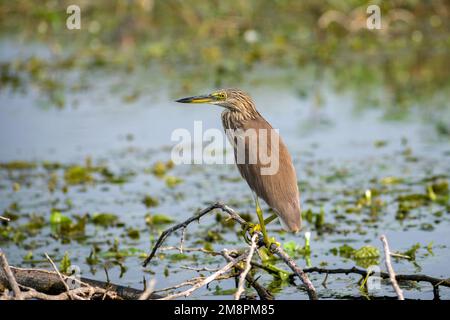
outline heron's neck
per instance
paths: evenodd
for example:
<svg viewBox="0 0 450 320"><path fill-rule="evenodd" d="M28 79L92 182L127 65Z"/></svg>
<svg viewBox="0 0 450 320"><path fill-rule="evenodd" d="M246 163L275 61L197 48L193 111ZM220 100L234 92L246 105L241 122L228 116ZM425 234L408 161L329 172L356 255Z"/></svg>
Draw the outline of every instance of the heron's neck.
<svg viewBox="0 0 450 320"><path fill-rule="evenodd" d="M232 108L226 108L222 113L222 119L225 129L234 129L237 127L241 127L243 122L248 120L255 119L259 116L259 114L253 102L246 100L244 103L246 104L245 108L234 109Z"/></svg>
<svg viewBox="0 0 450 320"><path fill-rule="evenodd" d="M256 119L256 117L260 114L255 110L257 109L242 111L236 111L228 109L227 109L222 112L222 119L223 125L225 129L233 129L240 128L244 122L252 119Z"/></svg>

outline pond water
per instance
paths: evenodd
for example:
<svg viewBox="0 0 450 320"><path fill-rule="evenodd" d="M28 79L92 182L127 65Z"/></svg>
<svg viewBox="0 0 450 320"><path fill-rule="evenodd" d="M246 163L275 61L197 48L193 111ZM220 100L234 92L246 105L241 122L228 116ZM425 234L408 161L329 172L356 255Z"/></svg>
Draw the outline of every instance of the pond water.
<svg viewBox="0 0 450 320"><path fill-rule="evenodd" d="M185 128L192 132L196 121L202 121L203 128L221 128L220 108L208 105L183 105L172 102L178 98L164 81L154 80L165 76L154 72L147 76L127 74L127 83L141 83L141 95L131 101L123 101L124 90L116 84L123 80L124 74L92 72L94 85L86 91L67 94L68 107L61 109L44 107L40 93L31 87L24 93L14 93L7 89L0 91L0 213L14 217L13 221L0 227L0 246L13 266L49 267L43 255L47 252L59 262L66 252L73 265L79 265L83 277L106 280L105 267L112 282L141 288L143 277L157 279L156 288L170 286L195 276L196 272L181 267L223 266L223 259L166 251L143 270L140 264L161 230L192 215L198 210L218 200L225 202L241 213L255 216L250 190L233 165L167 165L160 175L154 164L168 163L174 144L170 136L175 129ZM401 121L387 119L383 108L356 109L352 93L336 93L326 81L317 84L322 96L319 103L315 97L302 98L293 89L248 81L241 84L253 97L261 113L280 133L292 154L298 175L303 211L310 212L311 218L305 217L303 231L296 236L282 232L278 223L269 225L269 232L294 251L304 244L304 231L311 231L311 256L293 252L300 266L323 266L329 268L376 265L385 270L379 236L386 233L392 250L405 253L417 243L414 260L394 259L394 268L398 274L420 273L442 278L450 277L450 220L448 196L448 183L450 168L450 141L439 136L420 108ZM237 234L238 227L227 227L213 214L188 227L185 247L241 248L245 245ZM326 275L310 274L321 298L343 298L364 296L357 283L360 278L350 275L329 275L326 287L321 285ZM307 295L294 286L259 271L261 284L270 288L278 299L307 299ZM193 298L232 298L234 280L226 280L194 293ZM51 222L52 210L76 223L87 213L86 224L81 232L61 230ZM405 283L403 287L407 298L432 300L433 292L431 285ZM369 245L378 248L381 256L363 261L355 259L344 244L356 249ZM388 282L382 282L381 288L370 292L372 297L395 296ZM90 172L79 181L71 181L70 172L76 165ZM180 238L179 234L168 238L166 245L178 245ZM450 299L450 289L441 287L441 298ZM186 93L193 95L207 92L210 88L206 83L204 91ZM171 223L155 222L156 218L171 219ZM322 210L324 222L317 223Z"/></svg>

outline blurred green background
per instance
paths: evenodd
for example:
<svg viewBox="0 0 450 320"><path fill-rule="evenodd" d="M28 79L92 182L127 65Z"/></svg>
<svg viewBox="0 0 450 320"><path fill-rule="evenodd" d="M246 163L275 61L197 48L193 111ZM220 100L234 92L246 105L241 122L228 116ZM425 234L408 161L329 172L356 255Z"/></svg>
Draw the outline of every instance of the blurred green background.
<svg viewBox="0 0 450 320"><path fill-rule="evenodd" d="M0 16L2 37L28 44L43 43L50 49L51 55L48 59L32 54L26 57L12 56L1 64L1 86L20 88L29 81L37 85L61 108L66 102L56 91L63 91L61 79L55 76L56 72L75 68L81 72L99 68L127 72L150 69L155 66L170 79L170 88L178 92L195 90L197 85L203 89L206 82L213 87L236 85L257 71L267 68L281 72L276 75L258 74L253 81L270 81L293 88L302 96L314 94L314 82L329 77L337 90L350 89L357 94L358 104L374 106L381 105L397 116L401 115L405 108L425 102L421 107L448 108L450 40L449 26L450 4L446 1L333 1L288 1L284 0L268 1L156 1L152 0L122 1L42 1L38 4L34 1L1 1ZM382 30L368 30L366 26L367 8L372 3L381 7ZM81 30L67 30L66 25L66 7L76 3L81 9ZM86 81L79 81L70 89L80 90L91 85Z"/></svg>

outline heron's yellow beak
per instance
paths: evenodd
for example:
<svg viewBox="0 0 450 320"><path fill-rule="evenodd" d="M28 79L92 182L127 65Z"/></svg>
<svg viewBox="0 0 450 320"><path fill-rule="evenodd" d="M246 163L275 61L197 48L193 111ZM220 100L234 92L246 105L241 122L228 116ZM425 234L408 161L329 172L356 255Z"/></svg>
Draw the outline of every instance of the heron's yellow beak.
<svg viewBox="0 0 450 320"><path fill-rule="evenodd" d="M217 101L216 97L210 94L206 95L204 95L189 97L184 98L177 100L176 101L176 102L183 103L208 103Z"/></svg>

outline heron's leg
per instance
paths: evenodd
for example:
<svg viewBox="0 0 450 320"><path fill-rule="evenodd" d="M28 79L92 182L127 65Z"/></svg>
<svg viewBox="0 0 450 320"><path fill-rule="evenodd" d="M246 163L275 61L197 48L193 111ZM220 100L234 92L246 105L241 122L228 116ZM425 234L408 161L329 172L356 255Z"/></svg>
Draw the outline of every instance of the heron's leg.
<svg viewBox="0 0 450 320"><path fill-rule="evenodd" d="M265 219L264 220L264 224L266 225L273 221L274 220L278 217L276 214L272 214L271 216Z"/></svg>
<svg viewBox="0 0 450 320"><path fill-rule="evenodd" d="M269 244L269 240L267 234L265 226L265 221L263 215L263 213L260 207L258 198L256 194L255 193L256 212L258 217L259 223L260 228L263 235L264 241L267 244Z"/></svg>

